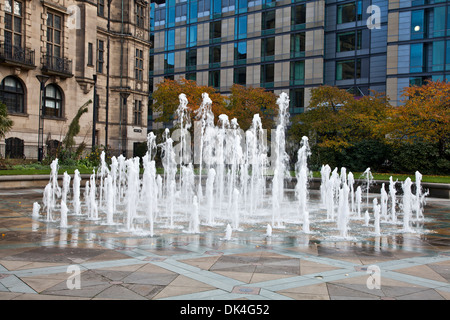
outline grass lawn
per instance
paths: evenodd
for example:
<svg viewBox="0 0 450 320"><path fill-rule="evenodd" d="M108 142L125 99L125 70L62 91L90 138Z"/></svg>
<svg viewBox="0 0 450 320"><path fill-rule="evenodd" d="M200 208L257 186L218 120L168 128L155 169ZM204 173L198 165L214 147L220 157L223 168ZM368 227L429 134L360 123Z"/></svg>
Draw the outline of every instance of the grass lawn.
<svg viewBox="0 0 450 320"><path fill-rule="evenodd" d="M33 166L21 165L19 166L15 166L11 169L0 170L0 175L50 175L51 169L44 166ZM384 180L389 181L390 176L392 176L394 180L403 181L408 177L410 177L412 181L415 181L415 174L400 174L380 173L376 173L372 173L374 180ZM450 184L450 176L430 175L423 175L422 182L437 183L446 183ZM59 169L59 174L63 174L65 172L72 175L77 168L81 174L92 174L92 168L88 168L82 167L78 168L72 167L67 167L61 166ZM354 174L355 179L363 179L362 173L358 172ZM320 178L320 172L316 171L317 172L313 172L313 177ZM158 174L163 174L164 170L162 168L158 168L157 171ZM291 172L291 176L295 176L295 172ZM197 169L196 171L197 175L198 173ZM206 174L206 171L203 173Z"/></svg>
<svg viewBox="0 0 450 320"><path fill-rule="evenodd" d="M402 174L380 173L372 173L374 180L384 180L389 181L389 179L392 175L393 180L403 181L409 177L414 183L415 179L415 174ZM450 184L450 176L428 175L422 175L422 182L435 183L446 183ZM364 179L362 171L358 173L353 173L355 179ZM314 172L313 177L321 178L320 172Z"/></svg>

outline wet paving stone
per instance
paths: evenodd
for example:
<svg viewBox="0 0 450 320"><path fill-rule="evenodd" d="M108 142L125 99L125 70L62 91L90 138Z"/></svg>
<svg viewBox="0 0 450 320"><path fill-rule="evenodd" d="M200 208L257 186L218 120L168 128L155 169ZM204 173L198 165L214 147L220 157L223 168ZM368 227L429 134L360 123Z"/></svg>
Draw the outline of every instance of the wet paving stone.
<svg viewBox="0 0 450 320"><path fill-rule="evenodd" d="M152 299L232 299L261 298L267 299L384 300L431 300L450 299L450 201L431 200L426 207L427 219L424 224L433 232L368 236L363 239L337 240L320 238L320 234L303 234L297 224L274 230L271 237L267 237L265 227L242 226L242 231L234 232L231 239L224 239L224 229L205 226L199 234L190 234L181 229L162 228L152 237L147 234L135 234L125 231L120 225L106 226L100 221L88 221L70 215L68 228L60 228L58 220L46 223L44 214L37 219L31 217L33 202L43 199L39 190L23 190L23 195L17 190L14 197L0 198L0 299L124 299L129 300ZM381 271L381 288L373 291L367 284L369 266L377 266ZM77 279L81 282L79 289L71 289L68 283ZM80 273L68 272L72 266Z"/></svg>

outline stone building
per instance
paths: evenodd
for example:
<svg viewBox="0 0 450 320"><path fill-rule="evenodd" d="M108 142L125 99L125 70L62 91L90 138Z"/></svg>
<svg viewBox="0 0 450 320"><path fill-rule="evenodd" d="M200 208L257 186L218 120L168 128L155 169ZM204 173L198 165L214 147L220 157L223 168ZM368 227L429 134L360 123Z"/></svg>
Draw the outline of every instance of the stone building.
<svg viewBox="0 0 450 320"><path fill-rule="evenodd" d="M148 68L150 43L149 28L150 5L143 0L0 0L0 98L7 106L10 117L14 122L14 126L4 139L0 140L0 153L2 157L12 157L39 158L39 145L43 146L43 157L61 143L72 120L81 106L91 99L89 110L80 120L81 130L76 139L77 144L85 142L89 150L94 145L108 145L115 155L121 153L132 157L134 144L145 141L147 132ZM43 91L38 78L44 78ZM94 117L94 104L97 108Z"/></svg>

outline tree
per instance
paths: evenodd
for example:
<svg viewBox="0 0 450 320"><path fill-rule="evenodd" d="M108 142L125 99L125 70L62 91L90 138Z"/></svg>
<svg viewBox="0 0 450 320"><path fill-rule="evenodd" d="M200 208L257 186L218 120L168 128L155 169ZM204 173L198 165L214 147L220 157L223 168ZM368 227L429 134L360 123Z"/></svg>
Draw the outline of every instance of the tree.
<svg viewBox="0 0 450 320"><path fill-rule="evenodd" d="M411 143L421 141L438 144L440 153L444 154L445 150L448 146L450 135L450 84L446 82L436 81L437 82L429 81L421 86L413 86L406 88L403 94L403 104L395 109L390 122L391 128L391 138L394 143L402 142Z"/></svg>
<svg viewBox="0 0 450 320"><path fill-rule="evenodd" d="M75 142L74 138L79 134L80 130L79 120L83 114L88 112L88 105L93 102L90 100L84 104L80 107L75 116L71 122L68 128L68 130L62 142L63 147L68 150L71 150L75 144Z"/></svg>
<svg viewBox="0 0 450 320"><path fill-rule="evenodd" d="M351 146L358 142L365 140L383 140L387 130L385 123L392 109L389 103L389 99L383 94L374 92L357 100L352 94L345 90L329 86L321 86L311 90L311 97L309 108L295 119L292 129L303 135L307 135L315 138L316 142L319 147L330 148L337 151L342 150Z"/></svg>
<svg viewBox="0 0 450 320"><path fill-rule="evenodd" d="M229 98L228 110L227 111L230 118L237 118L240 128L245 131L250 128L254 114L258 114L260 115L263 128L272 128L274 124L274 119L277 115L278 109L276 102L277 98L274 93L267 91L262 88L245 87L241 85L235 84L231 87L231 94Z"/></svg>
<svg viewBox="0 0 450 320"><path fill-rule="evenodd" d="M226 113L225 104L225 99L220 93L216 92L214 88L206 86L199 86L195 81L183 79L179 81L165 79L164 81L158 84L156 89L153 93L152 96L154 100L153 107L153 111L159 114L158 121L167 122L174 119L177 109L180 103L179 96L183 92L188 100L188 106L190 113L191 121L195 121L195 112L200 106L202 102L202 94L207 92L212 102L212 110L216 118L221 114Z"/></svg>
<svg viewBox="0 0 450 320"><path fill-rule="evenodd" d="M4 138L6 134L6 133L10 131L13 125L13 121L9 118L7 111L7 107L5 103L0 102L0 138Z"/></svg>

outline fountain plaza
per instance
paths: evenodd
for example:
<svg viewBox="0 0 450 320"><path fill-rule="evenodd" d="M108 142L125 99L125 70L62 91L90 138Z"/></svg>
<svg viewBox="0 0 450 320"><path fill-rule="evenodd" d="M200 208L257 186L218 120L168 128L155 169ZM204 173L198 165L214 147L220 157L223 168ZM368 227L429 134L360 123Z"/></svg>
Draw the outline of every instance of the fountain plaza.
<svg viewBox="0 0 450 320"><path fill-rule="evenodd" d="M215 125L209 97L205 93L198 114L196 145L197 169L202 175L195 174L190 154L189 119L186 96L180 94L178 144L165 131L162 143L156 145L156 135L148 134L148 152L143 158L112 157L109 166L102 152L100 168L83 180L78 171L58 177L58 159L52 161L49 182L45 188L0 190L0 299L68 299L245 300L414 299L446 300L450 298L450 200L430 197L421 184L421 173L416 171L413 183L409 177L403 182L385 181L375 193L370 167L358 178L343 167L339 169L322 165L319 188L310 188L311 174L307 165L310 152L308 138L304 136L298 151L294 177L289 176L285 137L289 98L283 92L278 99L279 115L271 144L273 158L270 162L259 115L254 116L251 128L243 135L236 120L222 114ZM159 152L165 173L157 174L154 158Z"/></svg>

